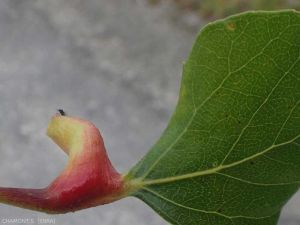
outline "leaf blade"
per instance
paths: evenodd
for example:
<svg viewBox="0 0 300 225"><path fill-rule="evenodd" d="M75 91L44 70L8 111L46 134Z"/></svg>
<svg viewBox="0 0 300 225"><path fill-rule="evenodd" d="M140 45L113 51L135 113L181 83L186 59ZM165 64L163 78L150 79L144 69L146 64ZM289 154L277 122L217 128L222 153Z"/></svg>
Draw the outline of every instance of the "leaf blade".
<svg viewBox="0 0 300 225"><path fill-rule="evenodd" d="M298 190L300 178L300 116L300 38L300 15L293 11L283 11L279 12L266 12L246 13L213 23L204 28L199 35L188 60L184 66L182 82L178 104L167 128L159 140L145 157L128 175L128 179L135 179L141 189L133 194L143 200L173 224L256 224L260 223L269 225L276 224L279 212L288 199ZM180 218L190 214L192 210L206 215L201 219L187 220L183 223ZM216 214L224 219L215 219ZM268 171L277 171L276 175ZM208 212L215 217L207 216ZM160 210L161 205L166 207Z"/></svg>

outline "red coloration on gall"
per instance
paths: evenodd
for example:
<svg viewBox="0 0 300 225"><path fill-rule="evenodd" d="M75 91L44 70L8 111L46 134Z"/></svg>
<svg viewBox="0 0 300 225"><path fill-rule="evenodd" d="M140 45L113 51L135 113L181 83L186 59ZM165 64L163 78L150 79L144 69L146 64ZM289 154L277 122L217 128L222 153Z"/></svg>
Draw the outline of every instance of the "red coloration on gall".
<svg viewBox="0 0 300 225"><path fill-rule="evenodd" d="M101 135L99 131L94 125L87 121L67 116L62 116L58 114L52 118L48 128L48 134L69 156L68 164L58 177L47 187L42 189L6 188L4 187L0 188L0 202L16 206L49 213L65 213L104 204L114 201L123 197L126 192L124 183L122 177L113 167L107 155Z"/></svg>

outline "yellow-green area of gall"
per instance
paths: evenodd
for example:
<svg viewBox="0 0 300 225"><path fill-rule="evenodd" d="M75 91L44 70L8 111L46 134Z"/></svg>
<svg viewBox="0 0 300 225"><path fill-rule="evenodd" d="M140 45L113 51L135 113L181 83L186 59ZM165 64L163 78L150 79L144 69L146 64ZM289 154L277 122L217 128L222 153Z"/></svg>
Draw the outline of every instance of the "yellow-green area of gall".
<svg viewBox="0 0 300 225"><path fill-rule="evenodd" d="M67 155L68 153L69 157L72 157L78 152L83 149L84 144L83 139L84 131L88 126L85 121L76 118L64 116L57 114L53 116L48 126L47 133L48 136L60 147L64 150Z"/></svg>

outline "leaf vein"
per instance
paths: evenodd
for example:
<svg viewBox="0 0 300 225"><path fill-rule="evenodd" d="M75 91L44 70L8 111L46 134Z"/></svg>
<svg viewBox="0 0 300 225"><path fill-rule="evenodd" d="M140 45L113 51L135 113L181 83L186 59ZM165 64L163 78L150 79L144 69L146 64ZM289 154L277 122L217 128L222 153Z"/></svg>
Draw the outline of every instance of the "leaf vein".
<svg viewBox="0 0 300 225"><path fill-rule="evenodd" d="M154 191L148 188L145 188L144 186L143 190L148 192L156 196L162 200L163 200L172 204L178 207L202 213L207 214L213 214L230 220L239 218L252 219L257 220L269 218L273 216L273 215L261 217L255 217L239 215L240 216L229 216L223 213L222 213L215 211L209 211L195 208L187 206L184 205L176 202Z"/></svg>
<svg viewBox="0 0 300 225"><path fill-rule="evenodd" d="M254 182L243 179L229 175L225 173L216 172L216 174L224 176L241 182L246 183L253 185L260 186L279 186L290 185L299 184L300 182L300 181L291 182L283 183L262 183Z"/></svg>

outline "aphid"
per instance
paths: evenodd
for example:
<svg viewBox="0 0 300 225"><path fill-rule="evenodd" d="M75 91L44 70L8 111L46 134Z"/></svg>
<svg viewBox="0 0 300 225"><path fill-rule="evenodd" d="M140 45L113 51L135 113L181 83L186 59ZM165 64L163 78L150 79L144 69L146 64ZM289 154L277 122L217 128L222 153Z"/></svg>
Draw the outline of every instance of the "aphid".
<svg viewBox="0 0 300 225"><path fill-rule="evenodd" d="M58 109L58 113L59 112L61 116L66 116L66 114L64 110L62 109Z"/></svg>

